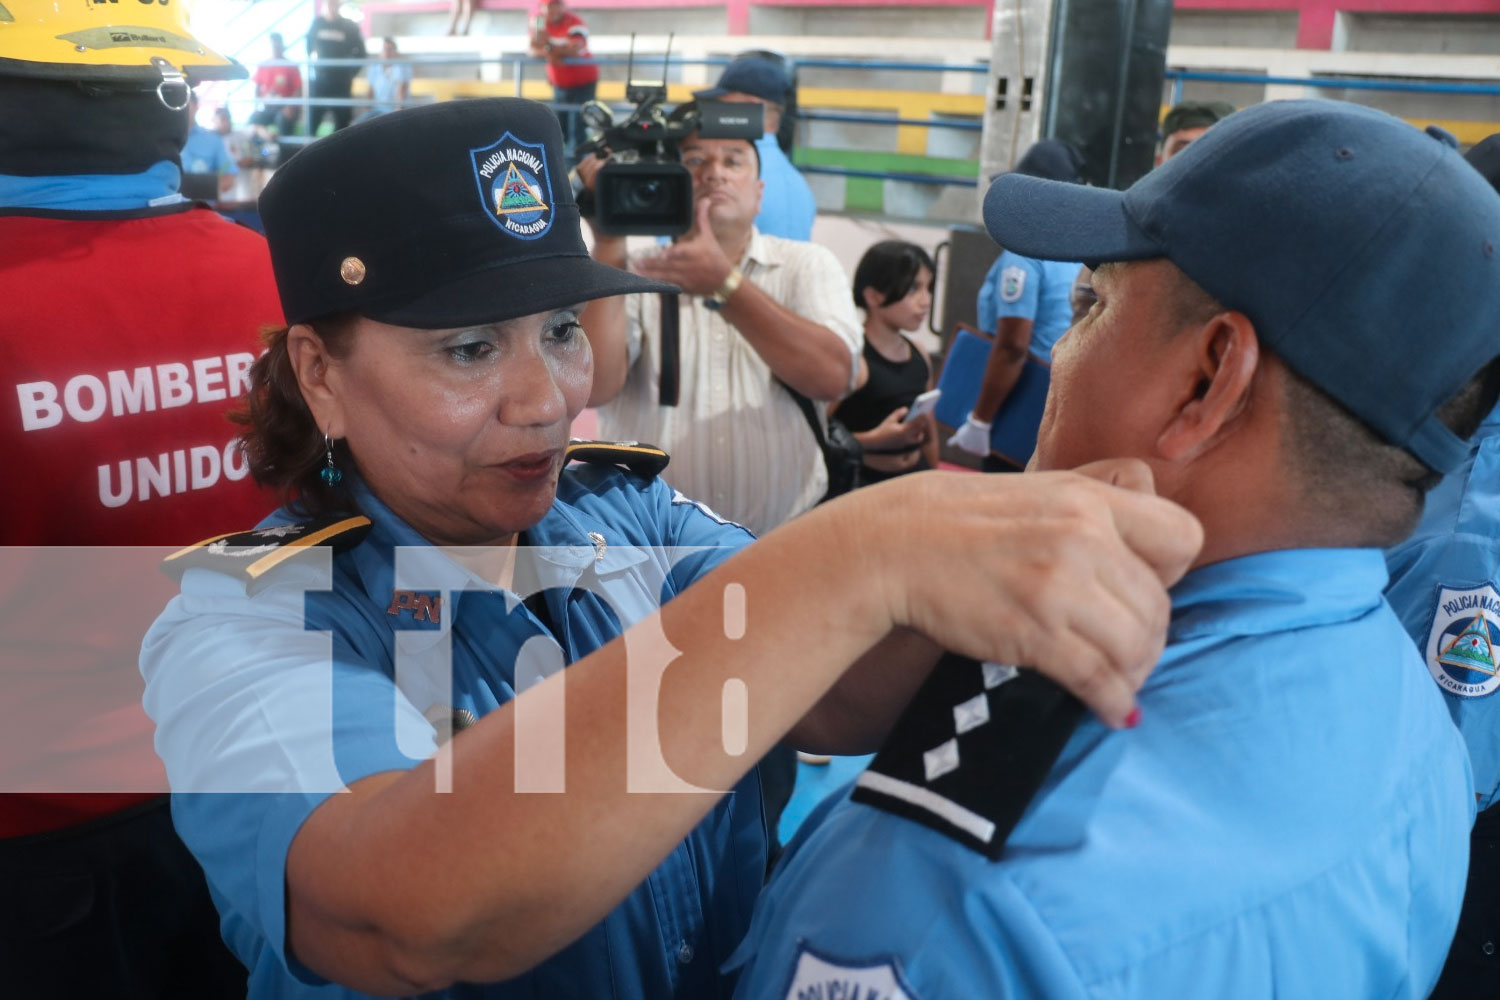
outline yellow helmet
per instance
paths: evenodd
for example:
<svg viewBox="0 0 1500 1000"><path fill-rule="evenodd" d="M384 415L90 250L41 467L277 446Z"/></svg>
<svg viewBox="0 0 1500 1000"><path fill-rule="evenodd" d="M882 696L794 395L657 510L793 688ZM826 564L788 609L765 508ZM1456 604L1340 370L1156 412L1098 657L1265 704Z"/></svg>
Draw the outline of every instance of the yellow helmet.
<svg viewBox="0 0 1500 1000"><path fill-rule="evenodd" d="M209 49L190 34L185 0L0 0L0 75L64 80L136 82L151 84L185 76L190 84L205 80L240 78L247 75L244 66Z"/></svg>

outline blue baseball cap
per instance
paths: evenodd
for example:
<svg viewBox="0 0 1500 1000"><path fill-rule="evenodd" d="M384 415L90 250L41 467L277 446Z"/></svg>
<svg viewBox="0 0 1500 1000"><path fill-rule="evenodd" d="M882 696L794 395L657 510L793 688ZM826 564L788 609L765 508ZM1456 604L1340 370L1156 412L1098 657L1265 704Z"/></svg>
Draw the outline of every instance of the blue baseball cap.
<svg viewBox="0 0 1500 1000"><path fill-rule="evenodd" d="M785 104L790 81L783 64L779 61L762 56L746 56L737 58L726 67L714 87L693 93L695 98L716 99L731 93L743 93L777 104Z"/></svg>
<svg viewBox="0 0 1500 1000"><path fill-rule="evenodd" d="M1421 131L1382 112L1338 101L1298 100L1262 104L1227 116L1190 147L1122 192L1005 174L987 191L983 214L989 234L1001 245L1027 257L1096 263L1165 257L1228 308L1242 312L1254 323L1262 344L1390 443L1405 448L1435 471L1449 472L1465 459L1469 447L1434 416L1437 409L1500 351L1500 196L1441 134Z"/></svg>

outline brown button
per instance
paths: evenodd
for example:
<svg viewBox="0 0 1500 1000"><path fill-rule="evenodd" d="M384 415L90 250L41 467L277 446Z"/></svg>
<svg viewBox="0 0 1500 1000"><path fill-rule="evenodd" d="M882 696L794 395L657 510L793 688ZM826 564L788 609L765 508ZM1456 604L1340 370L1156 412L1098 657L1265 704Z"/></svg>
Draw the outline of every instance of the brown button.
<svg viewBox="0 0 1500 1000"><path fill-rule="evenodd" d="M364 280L366 273L365 264L359 258L351 256L345 258L340 265L340 275L343 281L350 285L358 285Z"/></svg>

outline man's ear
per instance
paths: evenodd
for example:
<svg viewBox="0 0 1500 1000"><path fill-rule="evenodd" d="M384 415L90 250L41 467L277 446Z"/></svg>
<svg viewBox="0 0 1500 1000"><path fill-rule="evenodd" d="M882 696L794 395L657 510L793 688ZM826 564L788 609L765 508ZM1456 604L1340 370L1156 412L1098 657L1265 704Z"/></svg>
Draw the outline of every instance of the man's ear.
<svg viewBox="0 0 1500 1000"><path fill-rule="evenodd" d="M326 345L316 331L308 324L295 324L288 330L286 344L290 367L297 380L302 395L319 429L330 437L341 438L345 436L345 418L336 367Z"/></svg>
<svg viewBox="0 0 1500 1000"><path fill-rule="evenodd" d="M1247 408L1259 361L1259 343L1253 324L1243 313L1229 311L1218 314L1194 330L1181 332L1178 336L1189 337L1196 378L1193 388L1183 399L1157 440L1157 452L1168 461L1192 460L1234 432L1237 418Z"/></svg>

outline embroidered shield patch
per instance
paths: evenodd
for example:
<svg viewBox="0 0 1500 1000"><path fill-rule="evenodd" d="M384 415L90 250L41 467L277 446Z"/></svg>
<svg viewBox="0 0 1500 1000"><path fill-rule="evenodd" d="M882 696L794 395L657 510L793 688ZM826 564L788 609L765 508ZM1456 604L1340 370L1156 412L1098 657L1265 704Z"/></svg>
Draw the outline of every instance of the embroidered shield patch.
<svg viewBox="0 0 1500 1000"><path fill-rule="evenodd" d="M553 221L553 198L544 144L523 142L508 131L492 145L470 151L481 204L487 216L506 233L523 240L537 239L549 231Z"/></svg>
<svg viewBox="0 0 1500 1000"><path fill-rule="evenodd" d="M893 958L869 964L846 964L836 959L818 955L802 944L791 981L784 995L784 1000L830 1000L835 997L862 1000L918 1000L917 996L905 985Z"/></svg>
<svg viewBox="0 0 1500 1000"><path fill-rule="evenodd" d="M1427 665L1437 683L1448 693L1463 697L1478 697L1490 694L1500 687L1500 668L1496 664L1500 642L1500 595L1491 584L1465 589L1440 586L1425 651Z"/></svg>
<svg viewBox="0 0 1500 1000"><path fill-rule="evenodd" d="M1002 301L1009 303L1013 303L1019 300L1024 293L1027 277L1026 269L1016 266L1011 266L1003 269L1001 273L1000 294Z"/></svg>

